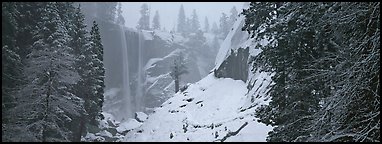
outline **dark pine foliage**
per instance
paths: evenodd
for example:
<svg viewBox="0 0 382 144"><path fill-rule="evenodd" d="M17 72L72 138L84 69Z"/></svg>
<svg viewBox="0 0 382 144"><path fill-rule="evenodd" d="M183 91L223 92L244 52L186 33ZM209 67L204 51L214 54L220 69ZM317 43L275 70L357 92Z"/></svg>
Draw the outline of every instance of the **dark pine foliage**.
<svg viewBox="0 0 382 144"><path fill-rule="evenodd" d="M103 48L99 31L97 25L94 25L90 34L85 30L84 18L79 7L74 7L72 2L40 2L36 3L18 2L7 2L2 4L2 43L3 60L2 65L2 109L2 124L3 132L2 137L3 141L79 141L83 132L79 131L79 126L82 121L97 126L97 120L102 118L101 111L103 100L104 79L105 71L103 64ZM82 92L77 88L81 88Z"/></svg>
<svg viewBox="0 0 382 144"><path fill-rule="evenodd" d="M380 42L379 3L293 3L259 2L250 4L250 7L242 12L245 16L245 23L243 30L248 31L255 40L267 39L271 42L267 46L259 47L263 50L254 60L254 68L273 73L272 79L275 83L270 89L271 102L257 109L257 116L260 122L276 127L268 134L267 141L358 141L377 142L380 138L379 102L380 98L379 83L379 46Z"/></svg>

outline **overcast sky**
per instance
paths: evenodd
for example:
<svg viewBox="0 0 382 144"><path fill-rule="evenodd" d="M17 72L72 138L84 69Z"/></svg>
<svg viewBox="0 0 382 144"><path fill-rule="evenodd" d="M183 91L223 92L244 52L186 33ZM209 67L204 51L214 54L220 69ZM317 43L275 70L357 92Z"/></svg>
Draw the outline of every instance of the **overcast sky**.
<svg viewBox="0 0 382 144"><path fill-rule="evenodd" d="M214 21L218 24L219 19L224 11L229 17L231 9L234 5L239 13L240 13L244 3L242 2L122 2L123 15L126 21L125 25L128 27L135 28L139 19L141 16L139 12L140 8L143 3L147 3L151 9L150 14L150 28L152 25L152 20L155 14L155 11L158 10L160 18L160 22L162 29L164 26L167 30L171 30L177 22L178 14L181 5L182 3L185 11L186 17L190 17L192 13L193 9L195 9L197 13L201 27L204 28L204 20L206 16L209 20L210 28Z"/></svg>

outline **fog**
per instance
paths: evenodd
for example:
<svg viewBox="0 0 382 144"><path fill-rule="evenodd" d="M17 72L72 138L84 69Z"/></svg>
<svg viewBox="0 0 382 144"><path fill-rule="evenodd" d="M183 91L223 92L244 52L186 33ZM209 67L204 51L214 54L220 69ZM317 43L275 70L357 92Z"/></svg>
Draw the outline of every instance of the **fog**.
<svg viewBox="0 0 382 144"><path fill-rule="evenodd" d="M146 2L122 2L120 4L124 23L119 23L109 16L105 15L114 7L113 3L82 3L82 10L85 15L87 25L91 25L92 21L95 20L99 23L102 40L104 47L104 63L106 71L105 76L105 102L103 108L104 112L112 114L118 120L124 120L134 117L135 112L140 112L151 113L154 108L159 106L174 94L176 90L182 89L191 83L196 82L208 75L214 66L215 58L217 54L221 43L225 38L233 24L238 14L231 14L231 10L234 6L239 14L242 10L243 2L164 2L151 2L147 3L149 16L149 21L145 18L145 22L139 26L145 26L138 28L139 20L143 18L141 12L142 6ZM174 79L171 74L175 59L182 55L187 72ZM182 25L178 25L179 12L181 5L183 5L186 21L191 21ZM159 14L160 29L153 28L153 20L157 10ZM205 31L205 18L207 17L210 29L209 31ZM222 12L226 14L225 22L221 25ZM192 20L192 15L194 9L198 18ZM118 18L119 6L116 6L116 14ZM214 23L216 23L215 32L212 27ZM196 22L200 26L195 26L192 22ZM184 27L179 29L178 26Z"/></svg>
<svg viewBox="0 0 382 144"><path fill-rule="evenodd" d="M139 12L141 7L144 3L148 4L151 8L150 15L150 21L151 23L156 10L158 10L160 16L160 20L161 26L166 28L166 30L171 30L176 24L179 11L181 5L183 4L186 16L189 17L192 13L193 9L195 9L198 15L198 17L202 27L204 26L204 20L206 16L209 20L210 26L214 21L218 24L220 16L224 13L229 14L232 7L235 6L238 11L240 12L243 6L244 2L122 2L123 13L122 14L126 21L125 26L135 28L139 19L141 16Z"/></svg>

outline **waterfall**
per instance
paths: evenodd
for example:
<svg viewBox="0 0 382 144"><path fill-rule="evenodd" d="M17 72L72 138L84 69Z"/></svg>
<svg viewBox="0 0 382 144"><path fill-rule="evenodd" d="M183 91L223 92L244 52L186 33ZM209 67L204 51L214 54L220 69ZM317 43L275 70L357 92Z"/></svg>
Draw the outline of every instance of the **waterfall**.
<svg viewBox="0 0 382 144"><path fill-rule="evenodd" d="M124 25L120 25L121 35L122 56L123 72L122 76L123 82L121 87L123 98L122 100L124 104L124 106L122 106L122 110L120 110L121 116L125 118L133 118L134 116L133 106L131 102L130 88L129 81L129 77L128 60L128 56L126 40Z"/></svg>
<svg viewBox="0 0 382 144"><path fill-rule="evenodd" d="M143 41L144 39L142 37L143 35L142 30L139 30L138 37L138 70L137 77L138 83L136 89L136 110L138 111L142 111L143 109L142 104L143 100L142 87L143 87L142 82L142 55Z"/></svg>

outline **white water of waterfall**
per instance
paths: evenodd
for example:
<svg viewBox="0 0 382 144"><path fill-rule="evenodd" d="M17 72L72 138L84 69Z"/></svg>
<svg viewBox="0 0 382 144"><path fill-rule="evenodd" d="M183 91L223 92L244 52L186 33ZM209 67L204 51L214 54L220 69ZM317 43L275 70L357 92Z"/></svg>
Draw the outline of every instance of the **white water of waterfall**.
<svg viewBox="0 0 382 144"><path fill-rule="evenodd" d="M123 64L123 75L122 73L123 82L121 87L124 100L123 98L122 103L123 101L124 105L120 111L120 112L125 119L129 118L133 118L134 114L133 107L131 100L129 81L129 77L128 60L128 56L126 40L125 31L124 26L120 25L121 35L122 56Z"/></svg>
<svg viewBox="0 0 382 144"><path fill-rule="evenodd" d="M142 104L143 100L142 87L143 87L142 82L142 55L143 41L144 39L142 37L143 35L142 30L139 30L138 37L138 70L137 77L138 83L136 89L136 105L137 111L142 111L143 109Z"/></svg>

